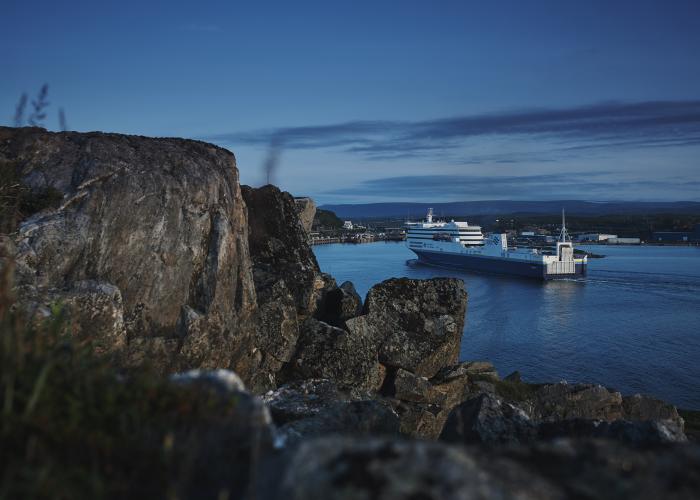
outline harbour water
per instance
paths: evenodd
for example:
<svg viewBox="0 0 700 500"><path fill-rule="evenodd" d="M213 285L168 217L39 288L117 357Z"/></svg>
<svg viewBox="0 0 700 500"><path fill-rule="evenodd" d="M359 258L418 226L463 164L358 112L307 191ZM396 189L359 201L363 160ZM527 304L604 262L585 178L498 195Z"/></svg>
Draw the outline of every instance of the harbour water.
<svg viewBox="0 0 700 500"><path fill-rule="evenodd" d="M607 256L602 259L590 259L587 279L543 282L527 279L484 275L429 267L411 261L416 257L402 243L382 242L361 245L335 244L313 247L321 269L333 275L339 283L350 279L363 297L372 285L391 277L426 278L440 276L454 276L464 280L469 298L461 355L462 360L486 359L493 362L502 376L517 369L528 382L594 382L619 390L624 394L645 393L671 402L682 408L700 410L700 247L616 246L595 246L587 249Z"/></svg>

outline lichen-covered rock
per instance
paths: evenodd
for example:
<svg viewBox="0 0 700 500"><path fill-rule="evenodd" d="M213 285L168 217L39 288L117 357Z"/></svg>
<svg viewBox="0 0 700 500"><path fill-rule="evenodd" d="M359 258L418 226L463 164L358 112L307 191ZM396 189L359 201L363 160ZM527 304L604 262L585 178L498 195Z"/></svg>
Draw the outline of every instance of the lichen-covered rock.
<svg viewBox="0 0 700 500"><path fill-rule="evenodd" d="M245 205L241 196L234 155L221 148L201 142L177 139L158 139L102 133L50 133L38 128L1 128L0 133L0 160L11 161L21 168L21 181L32 190L55 189L64 196L59 206L41 211L22 222L15 238L19 303L43 302L54 290L71 294L85 282L103 283L115 288L113 296L121 295L126 336L126 365L143 360L143 350L156 350L163 355L150 361L164 372L187 367L218 367L241 366L239 372L245 379L257 367L239 362L254 350L252 319L256 308L248 241ZM116 331L111 335L101 331L96 339L106 351L115 348L124 336ZM186 307L197 315L199 321L181 322ZM83 300L73 296L74 305Z"/></svg>
<svg viewBox="0 0 700 500"><path fill-rule="evenodd" d="M40 306L48 309L53 306L59 308L63 314L71 335L78 340L91 340L95 353L102 355L109 355L117 361L123 357L127 342L127 333L124 318L124 309L122 297L119 289L108 283L91 280L76 281L67 291L50 290L44 295L45 303Z"/></svg>
<svg viewBox="0 0 700 500"><path fill-rule="evenodd" d="M652 397L639 394L629 396L623 396L622 402L625 419L630 420L647 421L651 420L656 421L670 421L682 431L684 427L684 423L683 419L679 414L676 407L673 405Z"/></svg>
<svg viewBox="0 0 700 500"><path fill-rule="evenodd" d="M362 301L354 286L351 282L347 281L338 287L330 290L325 294L317 312L317 316L320 320L339 327L344 327L346 321L362 314Z"/></svg>
<svg viewBox="0 0 700 500"><path fill-rule="evenodd" d="M390 406L382 401L369 399L360 393L350 394L340 391L332 380L314 379L287 384L263 396L263 400L270 408L273 420L278 427L278 435L280 442L286 446L295 445L307 438L333 434L352 435L396 435L399 431L399 418Z"/></svg>
<svg viewBox="0 0 700 500"><path fill-rule="evenodd" d="M295 353L280 375L283 380L293 380L313 378L327 378L333 380L340 388L376 391L380 388L383 382L384 371L377 361L377 347L373 339L358 333L337 328L310 317L300 327L300 335Z"/></svg>
<svg viewBox="0 0 700 500"><path fill-rule="evenodd" d="M307 241L307 235L298 214L297 207L292 196L270 184L256 189L245 185L240 188L248 210L248 238L254 274L255 288L259 292L272 286L280 280L284 281L299 314L304 317L312 315L315 311L318 298L316 280L320 273L317 261ZM273 301L277 295L273 294L269 299Z"/></svg>
<svg viewBox="0 0 700 500"><path fill-rule="evenodd" d="M494 395L484 393L461 404L454 408L450 414L440 436L440 440L470 444L482 444L491 445L529 443L535 440L537 433L536 426L522 409Z"/></svg>
<svg viewBox="0 0 700 500"><path fill-rule="evenodd" d="M491 362L485 361L465 361L455 365L445 366L434 377L444 380L448 380L459 377L466 376L470 376L477 380L489 380L487 381L499 380L499 376L495 368Z"/></svg>
<svg viewBox="0 0 700 500"><path fill-rule="evenodd" d="M306 211L316 208L307 202L300 215L299 200L271 185L260 188L241 187L248 211L248 236L258 308L256 320L257 330L256 354L258 367L256 376L251 381L251 388L256 392L262 392L274 387L280 382L276 377L277 372L291 359L299 336L300 323L306 318L314 315L325 294L335 288L335 281L330 277L321 273L314 255L308 243L308 234L301 216Z"/></svg>
<svg viewBox="0 0 700 500"><path fill-rule="evenodd" d="M388 367L402 368L422 376L431 377L445 366L455 364L458 359L465 314L467 297L462 280L447 278L437 278L426 280L415 280L403 278L387 280L371 288L366 299L362 316L346 321L346 326L350 332L373 338L379 347L379 360Z"/></svg>
<svg viewBox="0 0 700 500"><path fill-rule="evenodd" d="M599 385L587 384L572 384L561 383L543 386L535 393L534 406L531 417L537 420L545 421L572 418L597 419L610 421L623 418L624 412L622 405L622 397L619 392L611 391Z"/></svg>

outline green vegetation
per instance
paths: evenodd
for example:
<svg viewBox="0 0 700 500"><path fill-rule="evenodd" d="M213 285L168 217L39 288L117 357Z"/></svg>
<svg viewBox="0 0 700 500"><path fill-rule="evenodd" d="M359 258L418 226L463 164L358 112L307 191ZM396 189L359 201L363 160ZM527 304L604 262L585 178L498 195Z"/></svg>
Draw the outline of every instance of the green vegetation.
<svg viewBox="0 0 700 500"><path fill-rule="evenodd" d="M212 487L210 478L202 476L202 470L217 469L218 457L205 464L198 464L203 446L213 447L201 441L202 434L227 422L236 414L237 402L194 387L176 385L146 369L130 372L128 377L119 374L107 360L94 357L88 344L76 344L68 335L60 305L54 306L51 317L38 325L29 325L13 310L9 289L11 266L5 261L0 280L0 499L29 498L122 498L135 494L147 498L177 498ZM245 474L248 466L239 463L238 470Z"/></svg>
<svg viewBox="0 0 700 500"><path fill-rule="evenodd" d="M654 231L692 231L696 224L700 224L700 216L684 214L649 214L647 215L623 215L583 216L567 215L566 220L568 231L575 233L579 232L615 234L621 237L639 237L643 240L649 240ZM512 230L526 230L532 228L543 228L548 230L553 234L558 234L561 223L561 216L537 216L513 215L491 218L484 218L481 222L487 229L503 231Z"/></svg>
<svg viewBox="0 0 700 500"><path fill-rule="evenodd" d="M317 209L313 224L314 228L318 227L328 229L340 229L343 225L343 221L337 217L335 213L331 211L321 209Z"/></svg>
<svg viewBox="0 0 700 500"><path fill-rule="evenodd" d="M685 432L689 439L693 441L700 441L700 411L686 410L678 409L680 416L684 419L685 423Z"/></svg>
<svg viewBox="0 0 700 500"><path fill-rule="evenodd" d="M532 398L536 392L537 386L520 381L498 380L500 381L495 382L496 393L500 396L511 401L526 401Z"/></svg>
<svg viewBox="0 0 700 500"><path fill-rule="evenodd" d="M0 233L10 233L15 231L20 221L44 209L58 207L63 197L61 192L51 186L40 189L32 189L22 183L19 163L0 160Z"/></svg>

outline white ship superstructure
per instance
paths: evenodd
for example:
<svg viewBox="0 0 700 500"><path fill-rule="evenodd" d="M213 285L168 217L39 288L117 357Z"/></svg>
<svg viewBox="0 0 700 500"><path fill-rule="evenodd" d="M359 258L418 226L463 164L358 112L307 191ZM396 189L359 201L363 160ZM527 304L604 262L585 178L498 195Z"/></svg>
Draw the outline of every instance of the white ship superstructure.
<svg viewBox="0 0 700 500"><path fill-rule="evenodd" d="M465 222L454 222L434 221L432 209L429 209L425 222L406 223L407 235L406 244L418 257L424 263L441 266L446 266L491 273L510 274L547 279L570 277L585 274L587 263L587 256L579 259L574 257L574 250L566 229L564 217L562 213L562 229L554 253L530 248L509 248L506 234L493 234L484 239L480 226L472 226Z"/></svg>

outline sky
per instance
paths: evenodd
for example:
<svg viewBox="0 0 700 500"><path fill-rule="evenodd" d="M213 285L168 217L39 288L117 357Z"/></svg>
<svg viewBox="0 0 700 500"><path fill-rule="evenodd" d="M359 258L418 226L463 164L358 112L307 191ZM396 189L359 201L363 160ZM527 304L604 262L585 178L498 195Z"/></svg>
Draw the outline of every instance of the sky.
<svg viewBox="0 0 700 500"><path fill-rule="evenodd" d="M700 0L572 1L426 1L212 2L200 1L40 2L4 0L0 16L0 124L12 126L18 101L25 91L32 100L44 83L49 83L47 129L59 130L58 110L63 108L69 130L184 137L212 142L235 152L242 183L261 185L267 181L265 166L271 167L270 181L295 195L311 195L318 203L427 202L510 199L515 200L581 199L585 200L700 201Z"/></svg>

